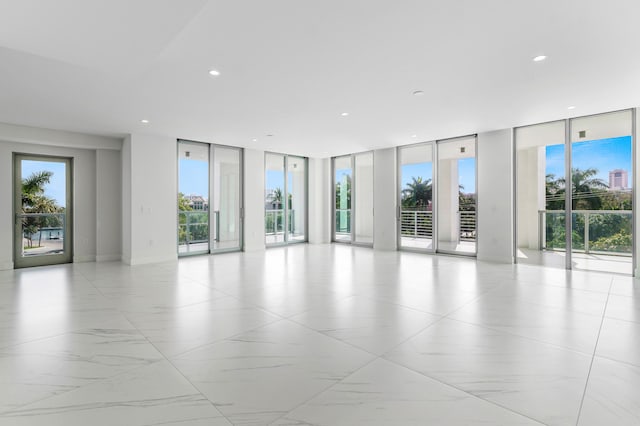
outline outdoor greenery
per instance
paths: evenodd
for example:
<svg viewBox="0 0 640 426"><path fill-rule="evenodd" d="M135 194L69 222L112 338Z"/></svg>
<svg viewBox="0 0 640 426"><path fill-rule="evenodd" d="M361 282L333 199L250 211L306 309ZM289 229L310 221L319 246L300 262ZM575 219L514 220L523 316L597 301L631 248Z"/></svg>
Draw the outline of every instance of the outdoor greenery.
<svg viewBox="0 0 640 426"><path fill-rule="evenodd" d="M433 193L432 180L413 176L401 193L401 204L403 212L418 212L411 215L404 215L401 231L404 235L431 236L433 227L433 218L431 214L423 213L419 212L430 212L432 208ZM458 194L458 210L461 212L472 212L476 210L475 194L468 194L464 193L464 187L460 184ZM475 216L469 215L465 218L465 227L469 229L475 229L476 221Z"/></svg>
<svg viewBox="0 0 640 426"><path fill-rule="evenodd" d="M573 216L572 223L572 244L574 249L582 250L586 248L585 239L585 229L588 225L589 250L630 253L632 246L632 216L621 211L631 211L632 205L631 193L622 191L609 191L608 186L603 180L596 178L599 170L592 168L585 169L573 168L571 179L572 203ZM546 176L546 248L566 249L565 236L565 219L564 214L566 190L566 180L550 174ZM588 210L620 210L621 214L609 213L585 212ZM558 209L562 212L552 212Z"/></svg>
<svg viewBox="0 0 640 426"><path fill-rule="evenodd" d="M33 172L28 178L23 178L21 183L22 189L21 201L22 203L22 213L64 213L64 208L57 205L55 200L45 195L45 186L50 183L53 172L47 171ZM39 229L46 228L58 228L62 227L62 222L59 216L49 216L47 217L27 217L22 219L23 232L24 236L27 240L27 248L35 248L33 238L38 233L38 240L37 247L41 247L42 235Z"/></svg>
<svg viewBox="0 0 640 426"><path fill-rule="evenodd" d="M185 197L183 193L178 193L178 207L179 213L178 240L179 244L183 244L203 241L207 241L209 237L208 211L194 211L189 204L189 200Z"/></svg>

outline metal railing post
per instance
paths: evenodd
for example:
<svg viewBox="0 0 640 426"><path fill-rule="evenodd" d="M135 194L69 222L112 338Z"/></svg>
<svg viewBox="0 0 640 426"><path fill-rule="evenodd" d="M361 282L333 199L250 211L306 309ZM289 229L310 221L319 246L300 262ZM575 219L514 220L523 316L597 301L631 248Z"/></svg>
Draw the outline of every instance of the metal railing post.
<svg viewBox="0 0 640 426"><path fill-rule="evenodd" d="M585 253L589 255L589 237L590 217L590 213L585 211L584 237L585 241L584 240L584 245Z"/></svg>

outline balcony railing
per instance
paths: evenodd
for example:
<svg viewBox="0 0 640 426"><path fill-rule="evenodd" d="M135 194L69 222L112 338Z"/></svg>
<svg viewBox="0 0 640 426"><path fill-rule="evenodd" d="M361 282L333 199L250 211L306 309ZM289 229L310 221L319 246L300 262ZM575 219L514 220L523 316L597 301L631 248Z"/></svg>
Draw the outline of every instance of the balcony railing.
<svg viewBox="0 0 640 426"><path fill-rule="evenodd" d="M284 209L266 209L265 212L265 231L266 235L284 234L284 216ZM288 210L288 224L289 232L292 233L295 227L295 210Z"/></svg>
<svg viewBox="0 0 640 426"><path fill-rule="evenodd" d="M64 213L23 213L17 215L17 220L21 221L22 225L23 246L22 253L24 257L31 256L57 254L64 252L64 243L66 226Z"/></svg>
<svg viewBox="0 0 640 426"><path fill-rule="evenodd" d="M472 242L476 241L476 211L459 211L458 214L459 219L459 223L460 241L468 241Z"/></svg>
<svg viewBox="0 0 640 426"><path fill-rule="evenodd" d="M336 226L335 232L338 234L351 234L351 209L335 209L335 228Z"/></svg>
<svg viewBox="0 0 640 426"><path fill-rule="evenodd" d="M409 210L402 210L400 220L401 232L401 236L406 237L431 239L433 236L433 211ZM459 211L457 217L458 221L459 237L461 241L470 241L472 242L476 240L476 211Z"/></svg>
<svg viewBox="0 0 640 426"><path fill-rule="evenodd" d="M178 241L180 245L186 245L207 243L209 240L209 211L178 211Z"/></svg>
<svg viewBox="0 0 640 426"><path fill-rule="evenodd" d="M573 210L572 215L571 238L572 250L587 253L602 253L628 256L632 256L632 231L633 213L629 210ZM552 250L566 250L565 210L540 210L538 213L539 245L541 249Z"/></svg>
<svg viewBox="0 0 640 426"><path fill-rule="evenodd" d="M407 237L433 239L433 211L408 210L401 210L401 235Z"/></svg>

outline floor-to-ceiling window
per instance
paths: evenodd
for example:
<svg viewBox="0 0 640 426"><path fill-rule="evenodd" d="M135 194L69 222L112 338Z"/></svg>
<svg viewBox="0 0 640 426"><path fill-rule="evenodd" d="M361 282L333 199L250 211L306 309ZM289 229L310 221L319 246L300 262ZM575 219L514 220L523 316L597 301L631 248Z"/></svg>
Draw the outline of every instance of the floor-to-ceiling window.
<svg viewBox="0 0 640 426"><path fill-rule="evenodd" d="M210 205L212 230L210 239L211 251L216 252L238 250L242 249L242 150L238 148L215 145L211 145L211 201Z"/></svg>
<svg viewBox="0 0 640 426"><path fill-rule="evenodd" d="M265 153L265 245L275 245L299 242L305 242L307 238L307 158L275 153Z"/></svg>
<svg viewBox="0 0 640 426"><path fill-rule="evenodd" d="M333 237L334 241L343 242L351 242L352 195L353 177L352 155L333 158L333 165L334 213L334 228Z"/></svg>
<svg viewBox="0 0 640 426"><path fill-rule="evenodd" d="M349 242L364 245L373 245L373 235L374 169L374 156L373 151L332 158L334 211L333 240L337 242Z"/></svg>
<svg viewBox="0 0 640 426"><path fill-rule="evenodd" d="M205 143L179 141L178 146L178 244L178 251L179 255L209 253L209 208L208 204L209 198L209 145Z"/></svg>
<svg viewBox="0 0 640 426"><path fill-rule="evenodd" d="M399 197L400 208L399 215L399 247L405 249L413 249L430 251L434 250L433 237L434 233L433 173L433 142L401 147L398 148Z"/></svg>
<svg viewBox="0 0 640 426"><path fill-rule="evenodd" d="M631 274L633 270L633 111L626 110L518 128L515 130L516 174L516 248L518 263L531 263L570 268L606 271Z"/></svg>
<svg viewBox="0 0 640 426"><path fill-rule="evenodd" d="M476 136L471 136L445 140L437 141L436 146L437 155L436 204L437 245L436 250L443 253L470 255L475 255L477 250L477 214L476 203L477 199L476 182Z"/></svg>
<svg viewBox="0 0 640 426"><path fill-rule="evenodd" d="M373 168L374 164L374 154L372 152L354 154L354 164L355 168L354 179L354 225L354 237L353 242L357 244L369 245L373 245L374 219L373 215L374 203L374 173Z"/></svg>
<svg viewBox="0 0 640 426"><path fill-rule="evenodd" d="M242 149L191 141L178 140L178 254L184 255L210 253L240 250L242 246Z"/></svg>

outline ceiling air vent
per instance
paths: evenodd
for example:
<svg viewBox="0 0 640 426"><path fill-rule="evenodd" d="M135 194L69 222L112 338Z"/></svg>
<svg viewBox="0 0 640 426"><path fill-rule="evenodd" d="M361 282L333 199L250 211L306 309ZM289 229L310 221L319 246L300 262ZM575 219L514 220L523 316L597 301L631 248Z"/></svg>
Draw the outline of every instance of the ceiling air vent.
<svg viewBox="0 0 640 426"><path fill-rule="evenodd" d="M579 131L579 138L585 138L586 136L586 130L581 130L583 131Z"/></svg>

